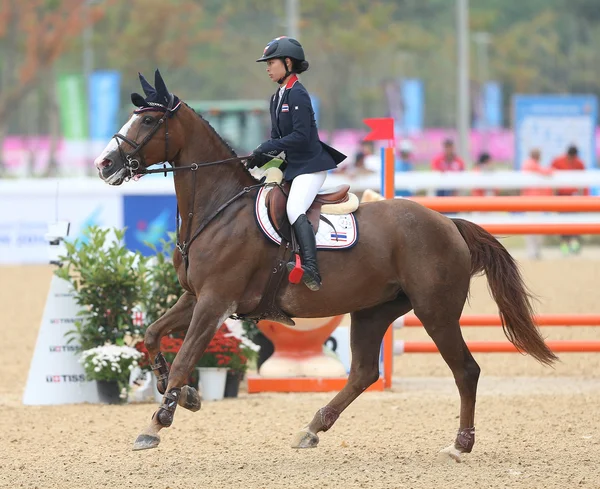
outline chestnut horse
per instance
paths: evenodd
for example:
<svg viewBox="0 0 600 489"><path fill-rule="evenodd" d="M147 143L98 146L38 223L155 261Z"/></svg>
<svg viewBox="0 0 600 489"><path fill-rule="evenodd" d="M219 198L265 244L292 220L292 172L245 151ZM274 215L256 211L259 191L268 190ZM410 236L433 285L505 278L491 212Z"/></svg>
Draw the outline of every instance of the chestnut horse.
<svg viewBox="0 0 600 489"><path fill-rule="evenodd" d="M473 274L486 273L492 296L497 303L506 336L519 350L550 366L555 360L533 321L530 297L514 259L495 237L471 221L450 218L408 200L400 199L362 204L354 214L361 230L359 242L350 250L317 252L324 286L317 292L284 281L277 296L277 304L289 317L314 318L351 313L352 366L346 386L294 437L293 448L316 447L319 433L329 430L342 412L379 377L379 346L388 327L396 319L413 309L454 375L461 401L459 430L453 444L441 451L456 460L473 449L476 392L480 369L462 338L459 322ZM171 164L181 220L178 235L187 237L177 248L173 260L184 294L170 310L146 330L145 343L155 368L164 399L148 427L136 438L134 449L154 448L160 443L159 430L171 425L177 404L193 410L201 408L198 393L184 383L223 320L234 313L249 314L258 306L279 248L265 238L255 223L255 200L260 184L208 122L168 91L158 71L154 88L141 77L146 98L134 93L131 100L139 107L95 162L101 178L113 186L147 172L146 167L166 161ZM160 340L165 334L186 330L187 334L170 370L160 352Z"/></svg>

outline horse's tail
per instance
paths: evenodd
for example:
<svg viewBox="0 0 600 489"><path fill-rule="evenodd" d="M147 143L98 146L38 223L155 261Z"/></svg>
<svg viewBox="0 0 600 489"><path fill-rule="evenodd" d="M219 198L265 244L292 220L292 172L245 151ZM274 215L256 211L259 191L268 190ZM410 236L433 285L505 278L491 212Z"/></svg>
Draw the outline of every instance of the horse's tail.
<svg viewBox="0 0 600 489"><path fill-rule="evenodd" d="M527 289L516 262L503 245L493 236L477 224L461 219L452 219L469 248L471 256L471 275L485 272L492 295L498 307L504 332L509 340L518 350L528 353L543 364L550 365L559 358L546 345L533 319L532 295Z"/></svg>

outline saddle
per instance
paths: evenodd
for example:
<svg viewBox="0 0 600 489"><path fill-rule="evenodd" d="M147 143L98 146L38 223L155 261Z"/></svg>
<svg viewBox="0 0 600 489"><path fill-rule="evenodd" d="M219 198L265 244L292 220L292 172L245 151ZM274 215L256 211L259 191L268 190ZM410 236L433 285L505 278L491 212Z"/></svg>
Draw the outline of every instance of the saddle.
<svg viewBox="0 0 600 489"><path fill-rule="evenodd" d="M273 270L269 277L261 299L255 310L245 315L236 315L236 319L251 319L257 321L263 319L267 319L287 325L294 326L294 322L278 303L277 296L283 280L287 273L286 265L293 257L297 251L291 225L287 217L286 206L290 185L287 181L282 184L283 174L278 168L269 168L265 175L265 183L272 186L267 195L265 201L268 211L269 219L281 238L279 249ZM329 221L323 214L337 215L350 214L358 209L359 203L357 196L349 192L349 185L341 185L333 189L320 192L306 214L316 233L320 220Z"/></svg>
<svg viewBox="0 0 600 489"><path fill-rule="evenodd" d="M348 214L357 210L359 203L357 196L349 192L350 186L345 183L333 188L320 191L306 213L308 219L316 234L319 228L320 221L325 219L321 214ZM292 228L287 217L286 206L291 184L286 181L282 183L282 172L277 168L270 168L265 175L266 183L276 184L266 197L266 202L269 219L277 232L288 242L292 242Z"/></svg>

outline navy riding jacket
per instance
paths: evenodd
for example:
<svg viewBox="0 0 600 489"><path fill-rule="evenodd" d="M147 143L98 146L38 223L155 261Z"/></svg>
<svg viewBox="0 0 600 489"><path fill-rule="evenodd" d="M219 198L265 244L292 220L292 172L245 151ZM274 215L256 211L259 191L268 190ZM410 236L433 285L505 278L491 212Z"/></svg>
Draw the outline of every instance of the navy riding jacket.
<svg viewBox="0 0 600 489"><path fill-rule="evenodd" d="M347 157L319 140L314 114L310 97L306 89L298 80L297 76L293 75L288 82L281 101L279 101L279 88L271 100L270 109L272 126L270 139L259 146L257 152L268 153L272 151L285 152L287 164L282 168L284 172L284 179L291 182L297 175L314 173L334 168Z"/></svg>

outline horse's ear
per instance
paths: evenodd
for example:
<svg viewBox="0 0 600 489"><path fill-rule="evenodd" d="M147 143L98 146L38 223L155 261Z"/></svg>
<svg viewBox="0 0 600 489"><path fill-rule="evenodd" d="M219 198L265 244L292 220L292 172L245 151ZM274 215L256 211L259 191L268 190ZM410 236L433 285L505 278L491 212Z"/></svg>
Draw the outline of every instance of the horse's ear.
<svg viewBox="0 0 600 489"><path fill-rule="evenodd" d="M156 69L155 74L155 86L159 102L164 104L165 106L169 104L170 99L170 95L168 91L165 83L158 69Z"/></svg>
<svg viewBox="0 0 600 489"><path fill-rule="evenodd" d="M132 93L131 96L131 100L134 105L138 107L143 107L147 106L145 99L140 94L136 93Z"/></svg>
<svg viewBox="0 0 600 489"><path fill-rule="evenodd" d="M141 73L138 73L141 85L146 96L149 97L157 93L156 92L156 91L149 83Z"/></svg>

